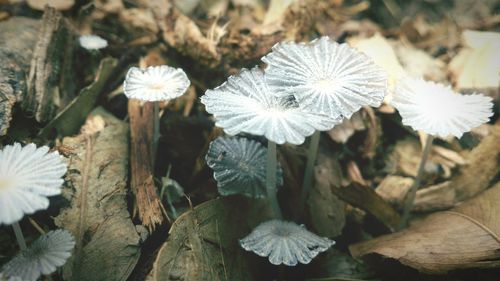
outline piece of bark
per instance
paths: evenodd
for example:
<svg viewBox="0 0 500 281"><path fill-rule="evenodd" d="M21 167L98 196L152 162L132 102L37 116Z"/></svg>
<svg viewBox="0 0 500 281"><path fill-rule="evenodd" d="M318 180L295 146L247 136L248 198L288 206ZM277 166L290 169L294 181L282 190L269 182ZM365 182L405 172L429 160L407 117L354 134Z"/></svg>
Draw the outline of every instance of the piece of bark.
<svg viewBox="0 0 500 281"><path fill-rule="evenodd" d="M346 202L371 214L386 226L389 230L393 231L399 227L401 217L392 206L381 197L372 189L369 187L362 186L353 182L349 186L343 187L332 184L330 186L333 193Z"/></svg>
<svg viewBox="0 0 500 281"><path fill-rule="evenodd" d="M140 101L132 99L128 103L128 112L130 120L131 156L130 162L131 166L131 189L135 197L135 202L139 217L142 222L150 231L154 230L157 226L162 224L164 220L163 207L158 195L153 176L153 132L154 134L153 118L154 111L152 102L143 103Z"/></svg>
<svg viewBox="0 0 500 281"><path fill-rule="evenodd" d="M139 237L131 220L127 204L128 150L128 125L100 108L91 113L79 136L63 138L63 146L69 149L69 165L66 182L68 187L63 189L63 196L70 202L70 206L62 209L61 213L55 218L56 225L69 231L74 235L76 242L75 250L73 255L63 268L63 275L65 280L92 281L96 280L123 281L130 275L140 256Z"/></svg>
<svg viewBox="0 0 500 281"><path fill-rule="evenodd" d="M61 78L73 71L68 70L69 64L63 60L72 58L66 52L73 53L73 38L68 29L62 14L52 8L46 7L38 34L38 39L34 49L27 81L27 96L23 101L23 105L27 111L33 112L35 117L38 122L45 122L54 117L58 109L67 104L74 96L74 92L68 92L66 85L67 80Z"/></svg>
<svg viewBox="0 0 500 281"><path fill-rule="evenodd" d="M500 203L500 183L497 183L494 187L450 211L436 213L409 228L397 233L383 236L364 242L350 246L351 254L355 257L370 260L381 258L385 260L389 258L394 259L407 266L412 267L422 272L433 274L442 274L456 269L475 268L500 268Z"/></svg>
<svg viewBox="0 0 500 281"><path fill-rule="evenodd" d="M6 135L12 116L12 110L15 103L21 101L26 94L26 78L28 75L32 53L32 46L36 44L36 37L39 27L40 21L32 19L20 17L13 17L6 21L0 22L0 58L2 62L0 65L0 136Z"/></svg>
<svg viewBox="0 0 500 281"><path fill-rule="evenodd" d="M74 88L71 67L73 48L72 41L73 37L67 28L67 24L61 14L47 7L41 21L19 17L14 17L0 23L0 57L2 61L0 65L0 136L6 134L12 118L12 109L16 103L21 103L21 110L35 116L38 122L46 122L54 116L58 109L66 105L74 96Z"/></svg>
<svg viewBox="0 0 500 281"><path fill-rule="evenodd" d="M331 149L327 149L323 142L320 148L317 158L317 163L314 168L315 181L310 191L307 202L307 210L311 224L318 235L329 237L335 237L341 234L345 224L345 203L331 190L330 185L340 186L342 181L342 173L340 165L338 161L338 155Z"/></svg>

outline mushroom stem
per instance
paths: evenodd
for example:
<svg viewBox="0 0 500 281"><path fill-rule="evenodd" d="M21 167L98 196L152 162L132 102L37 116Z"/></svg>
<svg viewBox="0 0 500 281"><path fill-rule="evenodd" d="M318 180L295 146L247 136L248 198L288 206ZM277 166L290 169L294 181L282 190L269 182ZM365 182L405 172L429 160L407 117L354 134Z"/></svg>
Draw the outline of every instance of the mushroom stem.
<svg viewBox="0 0 500 281"><path fill-rule="evenodd" d="M407 195L404 204L403 214L401 220L400 225L400 229L404 228L407 224L409 217L409 215L415 199L417 191L420 186L421 181L424 171L425 165L429 156L431 150L432 144L434 138L432 135L428 135L424 146L421 160L419 166L416 178Z"/></svg>
<svg viewBox="0 0 500 281"><path fill-rule="evenodd" d="M266 185L267 189L268 198L275 215L279 218L282 218L281 210L277 198L276 178L277 170L277 158L276 143L268 140L267 161Z"/></svg>
<svg viewBox="0 0 500 281"><path fill-rule="evenodd" d="M20 223L16 222L12 224L12 227L14 231L18 244L22 252L23 251L27 249L27 248L25 239L19 224Z"/></svg>
<svg viewBox="0 0 500 281"><path fill-rule="evenodd" d="M307 157L307 161L306 166L301 193L300 199L299 212L305 212L305 208L308 195L311 187L313 183L313 179L314 165L315 164L318 152L320 137L320 131L315 131L311 138Z"/></svg>
<svg viewBox="0 0 500 281"><path fill-rule="evenodd" d="M152 154L153 162L153 166L155 165L156 155L158 146L158 142L160 137L160 126L159 107L159 103L160 102L156 101L152 103L154 104L153 105L154 110L153 115L154 115L153 120L153 129L154 127L153 136L153 141L152 139L153 145L152 150L153 156Z"/></svg>

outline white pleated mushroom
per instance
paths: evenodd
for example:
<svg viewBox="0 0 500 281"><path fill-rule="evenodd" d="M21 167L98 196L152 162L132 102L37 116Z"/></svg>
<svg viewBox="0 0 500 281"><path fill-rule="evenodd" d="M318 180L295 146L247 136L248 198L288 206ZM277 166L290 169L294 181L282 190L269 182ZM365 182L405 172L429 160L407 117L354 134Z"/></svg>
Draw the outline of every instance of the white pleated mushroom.
<svg viewBox="0 0 500 281"><path fill-rule="evenodd" d="M411 127L415 130L421 131L427 134L427 141L424 143L422 156L416 178L405 200L403 211L403 215L400 227L404 227L407 224L412 206L424 172L424 167L430 153L434 136L445 137L452 135L459 138L466 132L470 131L471 129L489 121L489 119L493 114L492 110L493 104L491 98L480 94L464 95L454 92L449 86L417 78L406 77L397 83L391 104L397 109L402 118L403 124Z"/></svg>
<svg viewBox="0 0 500 281"><path fill-rule="evenodd" d="M283 264L289 266L295 266L299 263L306 264L310 263L318 254L327 250L336 243L335 241L317 235L309 231L303 226L297 225L296 223L279 220L271 220L260 224L247 236L240 240L241 247L248 251L253 252L262 257L268 257L270 263L277 265Z"/></svg>
<svg viewBox="0 0 500 281"><path fill-rule="evenodd" d="M220 137L211 142L206 157L206 161L208 165L214 172L214 178L217 182L219 194L225 196L235 194L240 194L252 198L267 198L266 183L266 157L267 151L266 147L256 141L250 140L246 138L234 137L228 138L224 137ZM278 164L277 171L277 186L281 186L283 183L282 171Z"/></svg>
<svg viewBox="0 0 500 281"><path fill-rule="evenodd" d="M271 91L267 85L263 71L256 67L251 70L244 69L237 75L229 77L227 82L212 90L207 90L201 100L208 112L214 115L217 126L223 128L225 132L231 135L235 135L242 132L264 136L269 140L278 144L290 143L298 145L304 142L305 137L310 136L316 130L328 130L341 121L340 119L332 119L325 115L311 112L306 112L301 109L292 95L277 97Z"/></svg>
<svg viewBox="0 0 500 281"><path fill-rule="evenodd" d="M37 148L35 144L29 144L23 147L18 143L5 146L0 152L0 224L12 224L18 222L26 214L32 214L37 211L47 209L49 205L49 199L46 197L61 194L61 187L64 181L61 177L66 173L67 167L60 156L57 151L49 152L49 148L45 146Z"/></svg>
<svg viewBox="0 0 500 281"><path fill-rule="evenodd" d="M159 66L150 66L144 69L136 67L131 67L127 73L123 85L124 93L128 98L151 102L168 101L184 94L189 86L190 82L186 74L182 69L171 67L167 65L163 65Z"/></svg>
<svg viewBox="0 0 500 281"><path fill-rule="evenodd" d="M332 118L350 118L352 114L364 106L372 106L377 107L381 105L387 90L387 75L384 70L375 64L369 57L346 44L339 44L328 37L322 37L307 43L284 42L273 45L272 52L261 59L267 64L266 73L266 81L275 94L282 97L293 95L302 108L310 112L324 113Z"/></svg>
<svg viewBox="0 0 500 281"><path fill-rule="evenodd" d="M349 118L364 106L372 106L377 107L381 105L387 90L387 75L385 71L374 63L371 58L346 44L340 44L325 36L307 43L283 42L277 44L272 48L272 52L261 59L267 64L266 73L266 81L273 93L282 98L293 94L303 111L325 114L331 118L336 119ZM320 132L325 130L318 129L312 137L310 142L299 207L301 211L305 209L305 203L313 182L313 170L317 155L320 137Z"/></svg>
<svg viewBox="0 0 500 281"><path fill-rule="evenodd" d="M417 78L411 78L407 77L399 82L396 86L394 97L391 103L398 111L402 118L403 124L411 127L415 130L419 130L431 135L445 138L451 135L460 138L464 133L489 121L489 119L493 114L492 110L493 104L491 98L480 94L463 95L453 91L450 86L446 86L442 84Z"/></svg>
<svg viewBox="0 0 500 281"><path fill-rule="evenodd" d="M2 273L7 277L17 277L24 281L35 281L42 275L48 275L56 271L57 268L64 265L70 256L75 244L74 238L68 231L59 229L60 230L51 231L40 237L28 248L22 251L10 261L2 267Z"/></svg>

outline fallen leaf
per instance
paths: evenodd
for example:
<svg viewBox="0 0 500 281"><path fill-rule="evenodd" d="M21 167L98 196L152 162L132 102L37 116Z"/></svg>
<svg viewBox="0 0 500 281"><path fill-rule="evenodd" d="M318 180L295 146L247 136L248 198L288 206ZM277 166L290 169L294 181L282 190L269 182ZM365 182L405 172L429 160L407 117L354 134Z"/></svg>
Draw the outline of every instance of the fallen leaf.
<svg viewBox="0 0 500 281"><path fill-rule="evenodd" d="M500 97L499 93L500 77L500 55L498 51L500 48L500 32L486 32L467 30L462 33L464 47L459 52L452 60L449 65L448 69L452 75L455 86L459 91L464 91L468 92L479 91L489 95L498 101Z"/></svg>
<svg viewBox="0 0 500 281"><path fill-rule="evenodd" d="M168 239L160 249L150 277L149 281L186 280L208 281L219 280L236 280L241 281L262 279L257 277L259 271L252 267L249 258L256 258L244 251L238 244L238 240L250 233L251 229L263 221L270 218L270 209L265 205L265 200L253 200L235 196L230 196L206 202L179 217L173 224Z"/></svg>
<svg viewBox="0 0 500 281"><path fill-rule="evenodd" d="M51 121L40 131L40 136L47 136L54 128L58 133L59 135L66 136L75 134L83 123L84 123L87 116L93 109L97 100L113 70L117 63L117 60L113 58L104 58L101 62L94 81L92 84L82 89L79 95Z"/></svg>
<svg viewBox="0 0 500 281"><path fill-rule="evenodd" d="M91 281L100 280L115 281L126 281L140 257L139 237L131 220L127 204L128 150L128 124L121 121L99 107L92 112L83 128L84 133L74 137L67 137L63 139L63 145L72 148L69 158L69 165L66 182L69 187L64 189L63 196L70 201L70 206L62 209L61 213L55 218L56 225L69 231L75 236L76 244L74 254L63 268L63 275L65 280Z"/></svg>
<svg viewBox="0 0 500 281"><path fill-rule="evenodd" d="M384 259L390 258L398 261L404 265L412 267L424 273L441 274L457 269L474 268L500 268L500 203L500 182L475 198L451 210L433 214L422 221L400 232L383 236L364 242L350 246L350 253L357 258L380 257Z"/></svg>

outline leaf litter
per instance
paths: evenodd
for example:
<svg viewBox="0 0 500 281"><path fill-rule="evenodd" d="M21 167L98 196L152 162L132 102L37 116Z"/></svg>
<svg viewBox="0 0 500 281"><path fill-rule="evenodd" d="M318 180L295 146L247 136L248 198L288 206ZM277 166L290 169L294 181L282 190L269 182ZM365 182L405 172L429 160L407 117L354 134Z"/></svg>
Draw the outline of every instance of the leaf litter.
<svg viewBox="0 0 500 281"><path fill-rule="evenodd" d="M0 138L3 147L15 141L51 145L66 157L69 167L62 195L51 200L51 207L20 222L29 242L37 239L37 229L47 231L61 226L76 237L76 247L68 263L52 278L59 280L391 280L391 276L411 267L408 280L474 280L471 272L486 280L493 280L500 267L498 217L499 174L498 71L498 8L493 1L341 1L296 0L278 1L245 0L135 1L30 1L26 4L5 0L0 4L0 57L5 63L0 66ZM308 145L295 146L286 144L278 148L278 158L283 170L284 184L277 194L285 218L302 224L314 233L336 240L335 246L308 265L291 268L273 267L267 261L243 250L237 243L257 225L272 218L267 202L238 196L218 197L216 181L204 160L210 141L223 134L198 99L207 90L222 84L229 75L237 74L242 67L251 68L278 43L284 41L306 42L326 35L340 43L346 42L371 57L389 75L389 92L380 108L364 108L322 136L311 190L305 212L298 207ZM466 94L480 92L494 98L496 114L489 123L474 129L459 139L444 138L435 140L413 208L409 227L398 231L405 197L417 175L425 136L404 126L395 108L390 105L395 85L405 74L451 85L454 90ZM139 102L130 112L121 86L127 69L138 65L142 67L163 64L184 69L192 83L188 94L160 107L160 138L157 152L147 150L153 139L149 122L154 110ZM16 253L13 245L14 237L3 225L0 229L0 265L6 264ZM78 37L84 34L95 34L109 41L106 48L85 54L78 44ZM259 136L241 135L265 146L267 141ZM45 8L42 2L49 2L53 8ZM138 201L137 194L147 194Z"/></svg>

